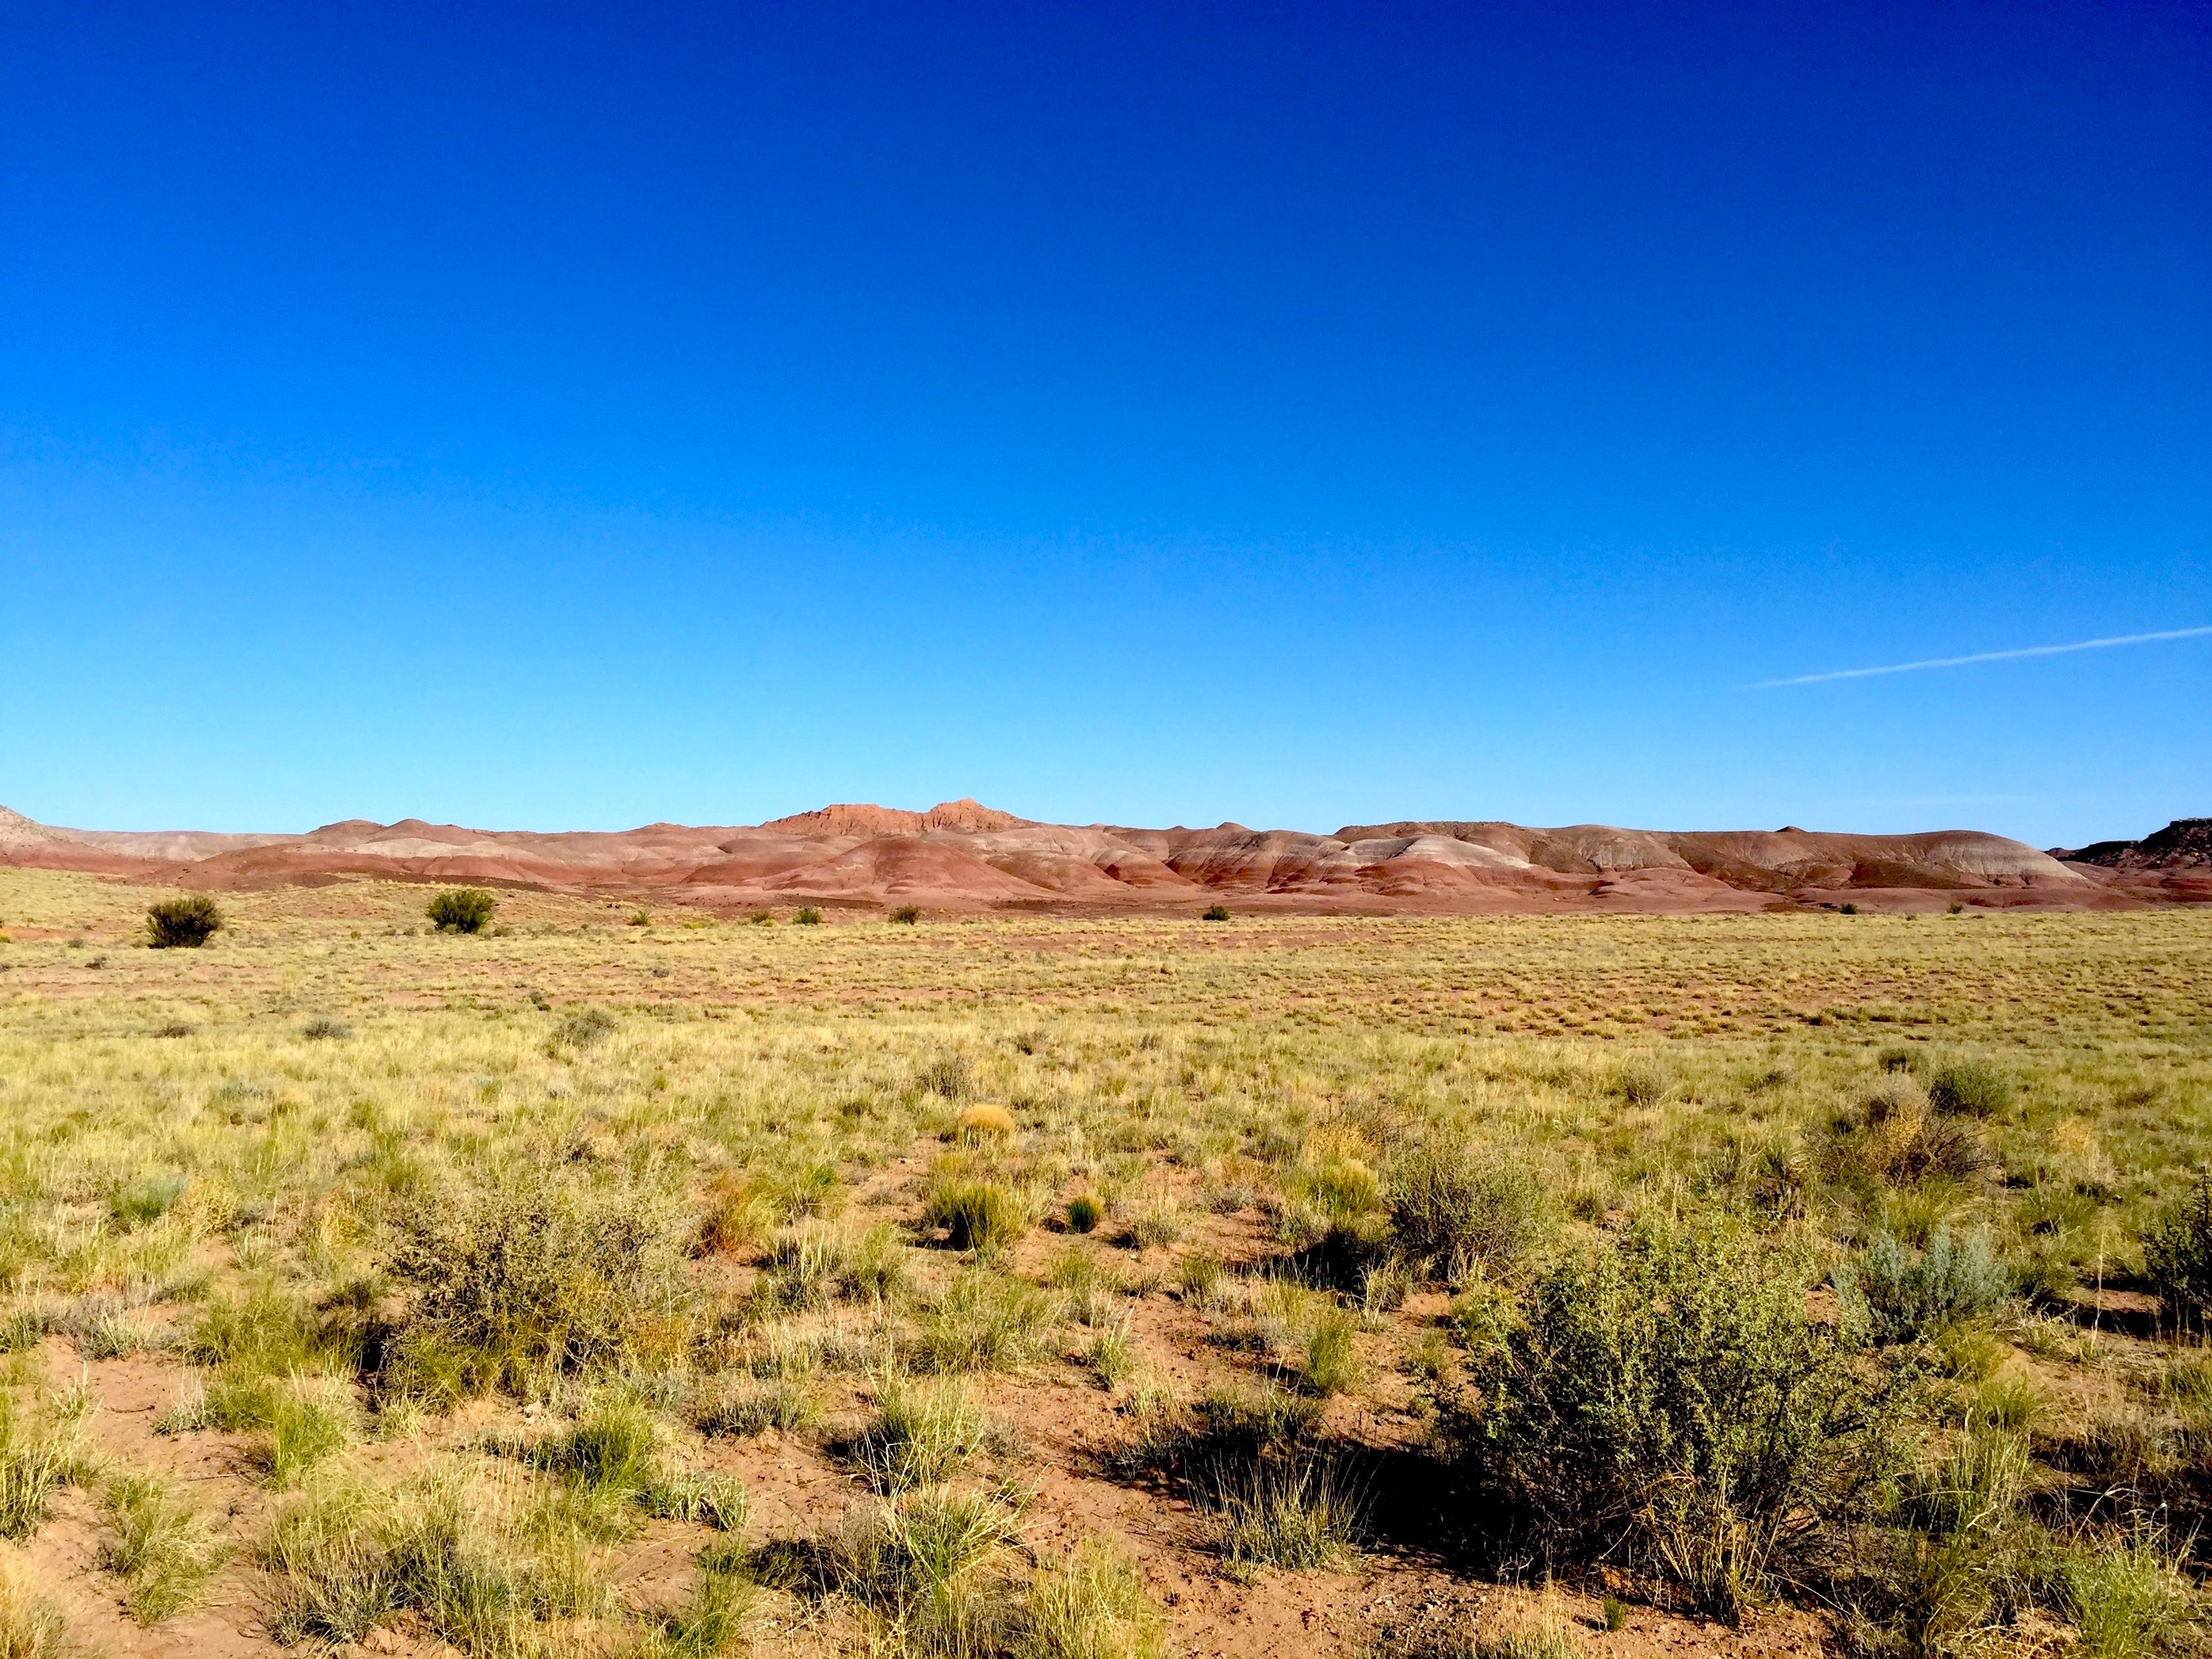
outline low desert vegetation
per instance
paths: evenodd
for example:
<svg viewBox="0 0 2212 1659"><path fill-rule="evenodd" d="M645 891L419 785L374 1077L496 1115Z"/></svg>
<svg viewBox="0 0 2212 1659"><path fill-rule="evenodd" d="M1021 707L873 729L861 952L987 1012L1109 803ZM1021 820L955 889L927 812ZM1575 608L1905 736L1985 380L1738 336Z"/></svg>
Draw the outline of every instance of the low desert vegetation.
<svg viewBox="0 0 2212 1659"><path fill-rule="evenodd" d="M486 890L473 888L444 890L433 896L427 908L427 916L437 932L475 935L490 925L497 906L494 896ZM641 911L634 921L650 921Z"/></svg>
<svg viewBox="0 0 2212 1659"><path fill-rule="evenodd" d="M204 895L191 895L155 902L146 909L147 941L152 949L198 948L204 945L224 924L221 911L213 900Z"/></svg>
<svg viewBox="0 0 2212 1659"><path fill-rule="evenodd" d="M907 927L693 927L678 905L632 928L629 904L504 893L495 931L465 951L425 933L421 889L369 883L227 896L226 947L189 957L136 950L152 895L88 877L0 869L10 934L0 1018L0 1654L193 1653L217 1625L245 1649L976 1659L1153 1659L1251 1640L1323 1656L1734 1651L1736 1641L1899 1658L2032 1650L2143 1659L2198 1648L2212 1494L2212 915L1884 915L1470 920L944 918Z"/></svg>

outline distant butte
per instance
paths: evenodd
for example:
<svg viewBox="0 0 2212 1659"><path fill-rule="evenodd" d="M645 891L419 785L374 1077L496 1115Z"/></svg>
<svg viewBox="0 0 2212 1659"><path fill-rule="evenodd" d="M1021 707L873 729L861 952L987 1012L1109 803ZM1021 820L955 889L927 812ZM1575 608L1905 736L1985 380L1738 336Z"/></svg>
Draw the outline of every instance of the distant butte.
<svg viewBox="0 0 2212 1659"><path fill-rule="evenodd" d="M1802 830L1665 832L1589 824L1543 830L1492 820L1409 820L1340 828L1332 836L1225 824L1205 830L1047 824L961 799L922 811L839 804L751 826L696 828L663 823L620 833L482 830L408 819L392 824L348 819L301 835L54 829L0 807L0 864L63 869L207 889L241 889L356 878L488 884L738 908L806 902L864 908L909 903L946 911L1177 912L1225 899L1248 912L1437 914L1741 911L1852 904L1860 910L1948 907L2096 908L2212 901L2212 819L2185 819L2143 840L2048 852L1971 830L1872 836Z"/></svg>

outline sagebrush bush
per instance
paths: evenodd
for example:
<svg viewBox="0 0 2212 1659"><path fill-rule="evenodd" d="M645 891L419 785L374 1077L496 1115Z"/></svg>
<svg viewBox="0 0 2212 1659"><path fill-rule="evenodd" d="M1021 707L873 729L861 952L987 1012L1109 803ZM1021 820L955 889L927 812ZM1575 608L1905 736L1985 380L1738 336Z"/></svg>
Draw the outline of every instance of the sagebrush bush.
<svg viewBox="0 0 2212 1659"><path fill-rule="evenodd" d="M149 946L154 949L199 948L226 924L220 910L212 899L204 895L191 895L155 902L148 908L146 923Z"/></svg>
<svg viewBox="0 0 2212 1659"><path fill-rule="evenodd" d="M399 1380L405 1389L438 1394L522 1383L532 1372L610 1364L665 1349L680 1335L682 1233L661 1206L635 1191L598 1190L551 1172L525 1170L500 1181L416 1201L400 1216L389 1264L393 1278L415 1291L399 1345Z"/></svg>
<svg viewBox="0 0 2212 1659"><path fill-rule="evenodd" d="M438 931L471 934L478 933L492 921L497 905L495 897L489 890L474 888L445 890L434 896L427 908L428 918Z"/></svg>
<svg viewBox="0 0 2212 1659"><path fill-rule="evenodd" d="M2011 1103L2014 1089L2009 1079L1985 1064L1970 1060L1952 1060L1939 1066L1930 1078L1927 1097L1931 1108L1940 1114L1989 1118L2001 1114Z"/></svg>
<svg viewBox="0 0 2212 1659"><path fill-rule="evenodd" d="M2212 1311L2212 1176L2201 1176L2192 1190L2162 1212L2144 1232L2142 1249L2145 1275L2172 1316L2198 1321Z"/></svg>
<svg viewBox="0 0 2212 1659"><path fill-rule="evenodd" d="M1808 1317L1808 1265L1788 1249L1730 1227L1690 1229L1644 1224L1595 1253L1553 1267L1530 1290L1522 1322L1473 1367L1471 1393L1452 1413L1462 1468L1543 1553L1559 1559L1619 1559L1678 1585L1701 1608L1730 1618L1769 1582L1778 1551L1806 1542L1822 1521L1839 1515L1876 1471L1881 1401L1855 1369L1845 1344Z"/></svg>
<svg viewBox="0 0 2212 1659"><path fill-rule="evenodd" d="M1892 1234L1878 1232L1856 1264L1839 1267L1833 1279L1848 1320L1862 1312L1875 1340L1887 1343L1917 1340L1993 1310L2012 1292L2012 1277L1980 1233L1957 1237L1948 1228L1938 1227L1917 1257Z"/></svg>
<svg viewBox="0 0 2212 1659"><path fill-rule="evenodd" d="M1402 1255L1455 1281L1477 1267L1495 1275L1520 1267L1539 1245L1546 1230L1546 1206L1541 1188L1526 1165L1478 1154L1462 1142L1435 1139L1418 1143L1396 1159L1390 1172L1387 1201L1395 1239Z"/></svg>
<svg viewBox="0 0 2212 1659"><path fill-rule="evenodd" d="M616 1030L618 1023L616 1016L606 1008L592 1006L576 1009L563 1016L556 1024L552 1036L553 1044L573 1048L587 1048L598 1042Z"/></svg>

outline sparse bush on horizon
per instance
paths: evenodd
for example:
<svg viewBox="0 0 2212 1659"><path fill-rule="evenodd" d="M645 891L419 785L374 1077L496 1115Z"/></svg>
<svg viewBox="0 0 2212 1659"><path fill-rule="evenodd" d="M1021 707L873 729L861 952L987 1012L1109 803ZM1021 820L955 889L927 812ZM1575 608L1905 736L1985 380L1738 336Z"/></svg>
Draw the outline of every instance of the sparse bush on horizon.
<svg viewBox="0 0 2212 1659"><path fill-rule="evenodd" d="M225 925L222 913L212 899L205 895L189 895L155 902L148 908L145 922L151 949L200 948Z"/></svg>
<svg viewBox="0 0 2212 1659"><path fill-rule="evenodd" d="M438 932L471 934L479 933L492 921L497 904L491 892L477 887L445 890L434 896L427 908L427 916Z"/></svg>

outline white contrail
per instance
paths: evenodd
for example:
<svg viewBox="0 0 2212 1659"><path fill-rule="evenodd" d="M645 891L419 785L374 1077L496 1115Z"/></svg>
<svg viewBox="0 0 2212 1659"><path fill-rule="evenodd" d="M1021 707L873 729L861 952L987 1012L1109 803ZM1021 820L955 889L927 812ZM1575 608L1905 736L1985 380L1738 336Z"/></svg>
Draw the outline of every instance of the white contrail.
<svg viewBox="0 0 2212 1659"><path fill-rule="evenodd" d="M2083 651L2201 637L2212 635L2212 625L2101 638L2069 643L2022 647L1884 665L1832 671L1758 683L1747 689L1773 689L1983 663L2055 655Z"/></svg>

